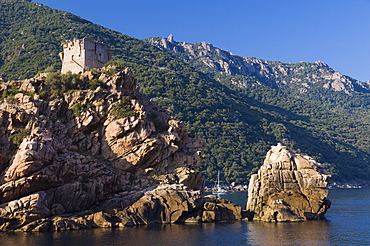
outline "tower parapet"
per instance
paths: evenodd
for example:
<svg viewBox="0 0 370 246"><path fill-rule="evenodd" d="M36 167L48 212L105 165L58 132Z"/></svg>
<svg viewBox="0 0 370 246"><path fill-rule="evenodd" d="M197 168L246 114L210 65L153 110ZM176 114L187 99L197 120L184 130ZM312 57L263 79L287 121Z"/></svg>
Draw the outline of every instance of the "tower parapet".
<svg viewBox="0 0 370 246"><path fill-rule="evenodd" d="M113 54L113 50L109 49L109 45L104 43L95 41L94 39L86 37L82 39L76 39L67 43L63 44L63 51L59 54L62 61L62 66L61 73L65 73L69 71L77 74L89 70L93 68L100 68L111 59Z"/></svg>

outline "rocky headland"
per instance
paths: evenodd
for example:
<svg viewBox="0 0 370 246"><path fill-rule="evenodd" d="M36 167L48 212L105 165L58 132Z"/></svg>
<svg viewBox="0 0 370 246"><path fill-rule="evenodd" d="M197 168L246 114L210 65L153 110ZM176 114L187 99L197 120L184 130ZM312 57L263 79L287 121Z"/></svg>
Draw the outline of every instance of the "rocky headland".
<svg viewBox="0 0 370 246"><path fill-rule="evenodd" d="M136 90L137 82L129 69L121 70L114 66L109 66L101 69L95 69L78 76L70 74L44 73L23 81L1 81L0 86L1 95L0 114L0 231L42 231L137 225L153 223L206 222L241 218L241 208L223 199L212 196L203 198L202 191L204 180L201 174L195 171L200 164L205 141L188 134L183 124L169 113L144 97Z"/></svg>
<svg viewBox="0 0 370 246"><path fill-rule="evenodd" d="M330 179L330 175L326 172L322 166L310 157L296 153L279 143L277 146L272 146L268 153L264 162L257 174L251 176L248 192L248 198L246 208L246 213L249 220L258 220L271 222L294 221L301 221L317 219L322 219L330 205L330 200L327 199L329 192L326 188Z"/></svg>
<svg viewBox="0 0 370 246"><path fill-rule="evenodd" d="M108 66L79 75L52 73L41 73L33 78L22 81L0 81L1 98L0 111L0 231L54 231L106 227L110 228L157 223L194 223L241 219L260 220L272 222L285 221L299 221L322 218L330 205L326 188L330 177L321 166L310 157L297 154L280 144L272 147L258 173L252 176L250 181L246 210L218 196L203 196L204 177L196 170L201 163L205 141L188 134L183 124L169 113L137 92L137 82L129 69L120 69L115 66Z"/></svg>

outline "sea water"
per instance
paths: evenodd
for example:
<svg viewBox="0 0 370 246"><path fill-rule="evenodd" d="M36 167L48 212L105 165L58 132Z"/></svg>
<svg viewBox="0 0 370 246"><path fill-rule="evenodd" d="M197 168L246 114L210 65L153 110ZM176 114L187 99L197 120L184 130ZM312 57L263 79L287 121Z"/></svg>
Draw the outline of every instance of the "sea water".
<svg viewBox="0 0 370 246"><path fill-rule="evenodd" d="M31 246L48 245L88 246L123 245L137 246L144 245L204 245L208 246L217 245L370 245L370 188L360 189L331 189L329 198L332 202L332 206L326 214L326 220L301 222L283 223L250 222L246 221L194 224L153 225L137 227L131 227L116 229L100 229L59 232L29 233L0 233L0 245L18 246L25 245ZM224 197L244 207L246 195L244 192L226 194Z"/></svg>

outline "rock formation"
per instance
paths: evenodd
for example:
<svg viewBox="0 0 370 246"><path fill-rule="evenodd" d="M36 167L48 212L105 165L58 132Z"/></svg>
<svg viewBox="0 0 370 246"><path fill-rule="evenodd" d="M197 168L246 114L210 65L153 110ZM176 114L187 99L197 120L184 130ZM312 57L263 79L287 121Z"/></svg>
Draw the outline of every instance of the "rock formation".
<svg viewBox="0 0 370 246"><path fill-rule="evenodd" d="M301 62L295 64L291 63L287 63L268 61L252 57L243 57L235 55L228 51L220 49L207 42L203 42L194 44L183 42L176 42L171 34L168 38L150 38L146 41L152 45L163 50L171 52L191 63L196 67L200 68L206 72L218 72L229 77L235 75L242 75L248 77L241 80L235 77L230 81L236 86L242 88L251 87L257 84L261 83L274 88L286 89L291 85L295 85L291 88L298 88L299 93L309 93L310 89L318 87L335 91L342 91L349 94L356 91L365 92L370 92L370 82L364 83L350 78L333 70L326 64L320 61L317 61L313 63Z"/></svg>
<svg viewBox="0 0 370 246"><path fill-rule="evenodd" d="M257 174L252 175L249 186L246 209L250 220L259 220L271 222L288 221L302 221L322 218L330 206L330 200L326 199L328 195L329 191L325 189L328 184L330 176L325 171L320 164L316 162L310 157L295 153L279 143L277 146L272 146L268 152L264 163L259 170Z"/></svg>
<svg viewBox="0 0 370 246"><path fill-rule="evenodd" d="M39 74L34 78L18 82L1 82L0 87L1 96L0 113L0 230L18 230L29 231L60 230L99 227L108 227L154 223L170 223L190 220L201 221L204 201L200 193L204 181L202 176L194 170L200 163L205 142L187 133L184 125L167 111L162 109L142 96L136 89L136 82L129 69L121 70L110 66L91 72L86 72L78 78L70 74L65 75L51 74ZM77 86L81 87L77 90L70 90L60 94L61 88ZM208 218L203 221L212 221Z"/></svg>
<svg viewBox="0 0 370 246"><path fill-rule="evenodd" d="M125 196L121 196L117 195L112 199L105 201L89 210L71 214L62 214L34 220L18 229L20 231L61 231L78 229L105 228L121 227L139 225L144 225L152 223L188 223L211 222L226 220L234 220L241 219L241 207L221 198L213 196L203 198L200 191L189 190L186 186L177 184L171 185L161 185L155 189L144 192L139 192Z"/></svg>

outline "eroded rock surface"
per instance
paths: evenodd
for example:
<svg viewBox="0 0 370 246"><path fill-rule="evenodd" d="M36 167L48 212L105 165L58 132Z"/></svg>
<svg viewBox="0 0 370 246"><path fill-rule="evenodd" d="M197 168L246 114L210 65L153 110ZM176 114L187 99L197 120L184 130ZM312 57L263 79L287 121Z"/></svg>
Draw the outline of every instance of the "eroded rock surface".
<svg viewBox="0 0 370 246"><path fill-rule="evenodd" d="M322 218L330 206L330 202L327 198L329 192L326 188L328 184L330 176L321 165L308 156L297 154L290 150L285 146L279 144L276 146L272 146L268 152L264 163L259 170L257 174L252 175L249 186L248 193L248 198L246 207L249 219L273 222L284 221L302 221Z"/></svg>
<svg viewBox="0 0 370 246"><path fill-rule="evenodd" d="M140 191L132 194L121 196L115 196L92 208L94 209L72 214L64 214L33 220L25 225L18 228L19 231L61 231L79 229L86 229L102 227L106 228L121 227L139 225L145 225L155 223L189 223L212 222L227 220L237 220L241 219L241 207L219 197L213 196L203 197L200 191L194 191L181 184L174 184L172 185L161 185L154 189L146 191ZM4 226L9 225L5 222Z"/></svg>
<svg viewBox="0 0 370 246"><path fill-rule="evenodd" d="M58 230L96 227L117 226L109 218L118 219L118 213L128 215L117 224L140 224L155 221L170 223L179 219L182 215L181 209L192 211L197 206L204 180L200 174L194 171L200 164L205 141L188 134L183 124L169 113L143 97L136 89L136 82L129 69L121 70L109 66L100 70L83 74L79 79L87 84L85 89L70 91L61 96L45 98L47 74L39 74L34 78L19 82L3 82L0 87L3 97L0 106L0 230ZM174 199L170 202L162 200L162 191L156 190L144 196L144 189L155 189L160 183L169 185L174 184L187 186L188 191L181 190L177 193L169 190L164 192ZM163 207L164 214L157 215L138 206L134 208L137 203ZM16 95L4 96L5 91L13 91L18 87ZM116 209L117 213L109 213L103 212L107 209ZM89 87L92 81L101 85L94 88ZM151 197L155 200L145 200L147 196ZM77 221L88 221L81 224Z"/></svg>

